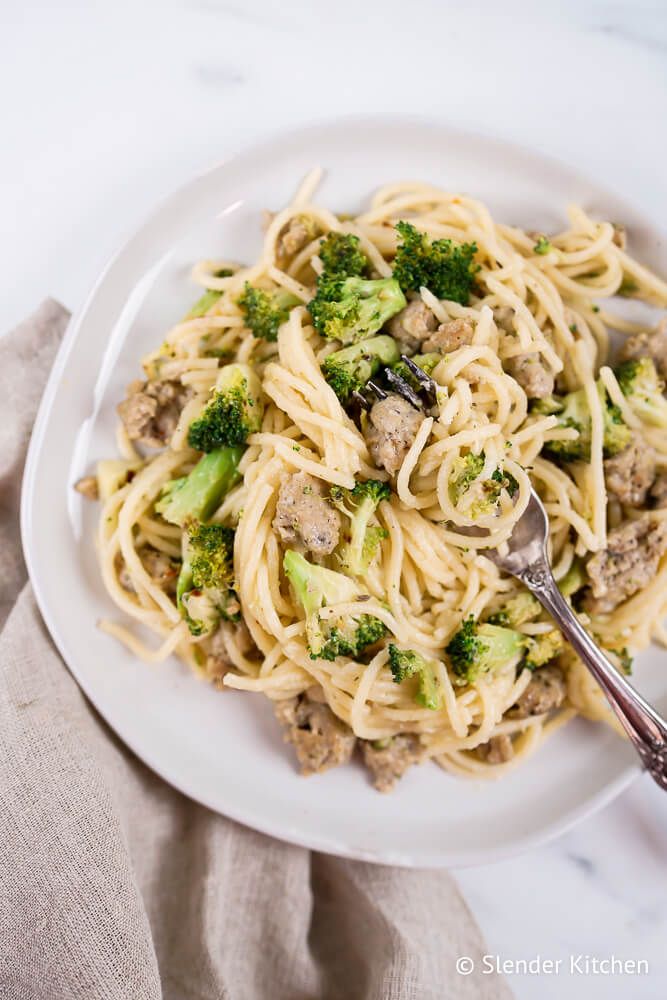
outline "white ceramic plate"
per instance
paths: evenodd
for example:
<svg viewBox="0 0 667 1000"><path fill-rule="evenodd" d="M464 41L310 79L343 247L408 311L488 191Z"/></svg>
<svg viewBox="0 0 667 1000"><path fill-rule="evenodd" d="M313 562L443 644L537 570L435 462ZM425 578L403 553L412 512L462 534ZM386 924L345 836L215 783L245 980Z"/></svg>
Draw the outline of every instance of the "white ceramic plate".
<svg viewBox="0 0 667 1000"><path fill-rule="evenodd" d="M29 571L43 616L68 666L93 704L133 751L171 784L209 807L266 833L319 850L377 862L416 866L452 866L493 861L555 835L616 796L638 773L633 752L606 728L577 721L561 730L527 763L500 782L482 783L452 778L433 764L411 770L391 796L375 793L359 764L307 779L297 776L290 748L283 744L268 701L259 696L215 690L193 677L175 660L153 668L140 662L95 627L100 616L118 616L100 582L92 543L97 507L82 500L70 486L101 457L114 455L115 406L128 382L139 375L139 358L161 341L164 332L194 299L196 291L187 279L192 262L202 256L222 256L251 261L259 251L261 210L283 206L309 168L319 163L328 171L317 199L334 210L359 210L371 192L383 182L414 177L485 199L497 218L547 232L562 225L566 203L576 200L596 216L628 223L632 249L640 258L666 272L667 262L658 232L631 207L569 169L520 148L413 119L369 117L309 128L275 139L221 163L189 183L160 206L108 266L67 333L45 393L31 443L24 484L22 530ZM655 652L644 656L635 681L657 703L667 695L666 655Z"/></svg>

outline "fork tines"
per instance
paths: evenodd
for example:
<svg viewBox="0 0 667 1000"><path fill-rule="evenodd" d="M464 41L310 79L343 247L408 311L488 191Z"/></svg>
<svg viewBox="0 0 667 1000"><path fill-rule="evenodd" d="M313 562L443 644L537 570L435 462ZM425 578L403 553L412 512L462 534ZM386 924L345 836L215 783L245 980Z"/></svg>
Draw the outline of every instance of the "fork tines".
<svg viewBox="0 0 667 1000"><path fill-rule="evenodd" d="M405 379L390 369L385 369L385 376L388 384L397 394L401 396L414 407L418 409L422 409L422 401Z"/></svg>
<svg viewBox="0 0 667 1000"><path fill-rule="evenodd" d="M366 384L366 388L372 391L379 401L387 398L388 393L373 381L369 380Z"/></svg>
<svg viewBox="0 0 667 1000"><path fill-rule="evenodd" d="M391 391L399 395L417 409L423 409L425 404L430 407L435 404L437 397L437 384L426 372L409 357L403 353L401 359L415 379L420 387L416 392L406 379L396 372L389 368L384 368L382 374L387 387ZM387 398L388 392L374 380L369 380L364 387L364 391L354 391L352 395L356 403L367 412L371 409L371 401L363 394L366 390L373 394L378 401Z"/></svg>
<svg viewBox="0 0 667 1000"><path fill-rule="evenodd" d="M427 373L408 356L404 354L400 358L405 363L409 370L414 376L424 391L428 396L430 401L435 402L437 393L437 384Z"/></svg>

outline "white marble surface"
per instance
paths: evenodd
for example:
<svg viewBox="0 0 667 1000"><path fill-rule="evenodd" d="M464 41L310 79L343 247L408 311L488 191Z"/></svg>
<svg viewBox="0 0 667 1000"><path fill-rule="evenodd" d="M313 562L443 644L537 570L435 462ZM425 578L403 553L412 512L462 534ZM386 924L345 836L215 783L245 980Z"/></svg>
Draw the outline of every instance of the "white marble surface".
<svg viewBox="0 0 667 1000"><path fill-rule="evenodd" d="M107 258L154 203L193 173L272 129L356 111L417 112L519 141L574 163L660 217L667 218L667 139L667 8L660 0L610 3L564 0L558 3L415 0L340 0L335 4L288 0L279 4L256 0L117 0L112 4L26 0L21 4L4 4L0 51L3 139L0 161L0 268L5 277L0 303L0 331L19 320L47 293L76 308ZM490 953L505 959L542 957L567 960L560 975L510 975L517 998L655 998L667 992L667 799L644 778L611 807L548 847L502 864L460 872L459 882L486 935ZM651 974L637 977L569 974L570 955L647 959Z"/></svg>

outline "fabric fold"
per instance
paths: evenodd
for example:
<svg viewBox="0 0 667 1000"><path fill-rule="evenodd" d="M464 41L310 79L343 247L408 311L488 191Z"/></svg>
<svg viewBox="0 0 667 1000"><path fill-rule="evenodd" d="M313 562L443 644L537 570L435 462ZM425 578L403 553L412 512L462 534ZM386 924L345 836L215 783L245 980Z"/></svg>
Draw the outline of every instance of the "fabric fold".
<svg viewBox="0 0 667 1000"><path fill-rule="evenodd" d="M460 954L480 958L484 942L449 873L401 870L319 855L269 838L205 809L166 785L123 746L83 696L51 642L26 579L19 538L18 516L21 476L29 434L43 387L68 318L65 309L49 299L19 328L0 341L0 570L0 685L0 994L19 1000L312 1000L469 998L501 1000L511 994L497 976L457 976L455 963Z"/></svg>

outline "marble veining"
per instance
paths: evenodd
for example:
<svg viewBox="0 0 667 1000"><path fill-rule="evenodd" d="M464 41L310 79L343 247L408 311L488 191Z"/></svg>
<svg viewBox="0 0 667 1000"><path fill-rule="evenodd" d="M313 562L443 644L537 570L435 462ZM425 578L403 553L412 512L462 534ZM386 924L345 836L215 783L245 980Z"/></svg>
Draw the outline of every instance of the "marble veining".
<svg viewBox="0 0 667 1000"><path fill-rule="evenodd" d="M361 16L358 0L340 0L334 7L305 0L238 2L207 0L118 0L113 4L70 5L30 0L7 6L0 41L0 90L13 98L3 107L3 155L0 159L0 208L7 236L0 242L0 266L7 277L0 302L0 331L18 321L49 293L75 309L109 256L160 198L201 168L270 130L356 111L415 112L524 143L570 162L626 195L667 224L667 138L667 6L653 0L602 3L597 0L562 0L558 5L509 0L502 5L473 0L464 4L434 0L367 0ZM647 959L650 976L514 975L507 977L519 1000L576 998L654 1000L667 990L667 797L646 776L610 806L557 841L513 860L457 873L458 881L486 936L489 953L505 958L562 958L580 954Z"/></svg>

